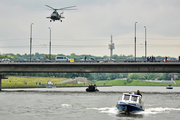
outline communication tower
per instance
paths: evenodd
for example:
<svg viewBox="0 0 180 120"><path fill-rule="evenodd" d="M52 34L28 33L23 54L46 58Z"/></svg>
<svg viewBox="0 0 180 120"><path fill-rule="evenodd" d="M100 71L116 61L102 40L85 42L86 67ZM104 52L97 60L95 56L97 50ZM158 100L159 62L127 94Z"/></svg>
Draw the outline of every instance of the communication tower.
<svg viewBox="0 0 180 120"><path fill-rule="evenodd" d="M110 54L111 58L113 54L113 49L115 49L114 42L113 44L112 38L112 34L111 37L111 44L109 44Z"/></svg>

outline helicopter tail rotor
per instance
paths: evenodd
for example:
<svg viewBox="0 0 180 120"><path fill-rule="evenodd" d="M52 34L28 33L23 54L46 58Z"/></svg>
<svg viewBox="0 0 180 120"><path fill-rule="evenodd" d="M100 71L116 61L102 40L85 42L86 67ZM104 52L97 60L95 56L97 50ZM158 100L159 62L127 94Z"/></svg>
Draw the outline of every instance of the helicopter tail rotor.
<svg viewBox="0 0 180 120"><path fill-rule="evenodd" d="M60 14L60 17L63 13L63 10Z"/></svg>

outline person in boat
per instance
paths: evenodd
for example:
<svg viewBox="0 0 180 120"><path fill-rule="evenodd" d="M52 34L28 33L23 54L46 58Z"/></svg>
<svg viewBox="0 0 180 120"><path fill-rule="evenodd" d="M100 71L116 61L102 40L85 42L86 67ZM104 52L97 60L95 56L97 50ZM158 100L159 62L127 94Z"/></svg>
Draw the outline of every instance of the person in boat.
<svg viewBox="0 0 180 120"><path fill-rule="evenodd" d="M142 95L138 89L137 91L137 95L141 95L142 98Z"/></svg>

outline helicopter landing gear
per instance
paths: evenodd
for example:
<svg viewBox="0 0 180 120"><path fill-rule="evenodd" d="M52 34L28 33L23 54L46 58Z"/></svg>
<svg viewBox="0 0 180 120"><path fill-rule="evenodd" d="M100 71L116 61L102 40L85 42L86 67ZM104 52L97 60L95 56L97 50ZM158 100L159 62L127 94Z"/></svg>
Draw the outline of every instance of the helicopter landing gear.
<svg viewBox="0 0 180 120"><path fill-rule="evenodd" d="M50 22L52 21L51 19Z"/></svg>

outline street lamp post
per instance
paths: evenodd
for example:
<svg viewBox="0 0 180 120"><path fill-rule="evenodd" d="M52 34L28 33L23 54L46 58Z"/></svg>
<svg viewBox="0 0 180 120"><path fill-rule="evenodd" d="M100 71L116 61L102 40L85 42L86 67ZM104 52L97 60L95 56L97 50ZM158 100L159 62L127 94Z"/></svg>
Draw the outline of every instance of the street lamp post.
<svg viewBox="0 0 180 120"><path fill-rule="evenodd" d="M49 26L50 32L50 36L49 49L49 58L51 61L51 28Z"/></svg>
<svg viewBox="0 0 180 120"><path fill-rule="evenodd" d="M147 47L146 34L146 26L144 26L145 30L145 60L147 57Z"/></svg>
<svg viewBox="0 0 180 120"><path fill-rule="evenodd" d="M32 27L33 23L31 23L30 32L30 61L31 63L31 58L32 46Z"/></svg>
<svg viewBox="0 0 180 120"><path fill-rule="evenodd" d="M136 23L138 22L135 22L135 63L136 61Z"/></svg>

